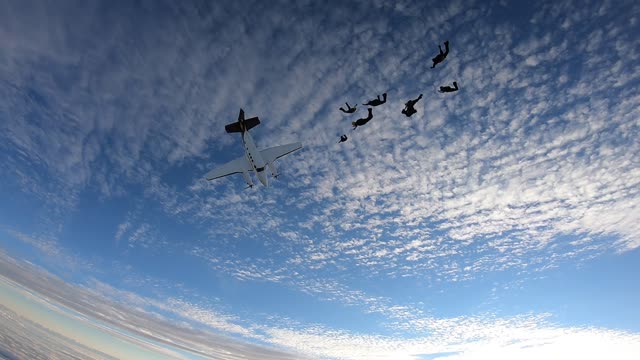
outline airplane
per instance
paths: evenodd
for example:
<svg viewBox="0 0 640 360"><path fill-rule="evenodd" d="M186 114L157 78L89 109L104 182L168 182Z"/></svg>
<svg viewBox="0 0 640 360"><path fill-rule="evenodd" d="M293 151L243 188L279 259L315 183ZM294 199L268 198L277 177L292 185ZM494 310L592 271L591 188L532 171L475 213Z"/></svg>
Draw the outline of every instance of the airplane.
<svg viewBox="0 0 640 360"><path fill-rule="evenodd" d="M243 143L245 151L245 155L229 162L207 173L205 177L209 181L232 174L241 173L249 187L253 187L253 183L249 174L250 171L255 171L258 179L265 187L268 187L268 181L264 171L267 166L273 177L277 178L278 174L274 162L277 159L289 154L302 148L302 143L299 142L258 150L249 132L250 129L260 124L259 117L253 117L246 120L243 109L240 109L238 121L225 126L226 133L241 133Z"/></svg>

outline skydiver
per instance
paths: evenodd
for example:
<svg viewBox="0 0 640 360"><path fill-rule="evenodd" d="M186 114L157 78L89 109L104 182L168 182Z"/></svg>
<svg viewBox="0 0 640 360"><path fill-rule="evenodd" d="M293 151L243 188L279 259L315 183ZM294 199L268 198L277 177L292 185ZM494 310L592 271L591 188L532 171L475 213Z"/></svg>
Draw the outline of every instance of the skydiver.
<svg viewBox="0 0 640 360"><path fill-rule="evenodd" d="M346 135L345 133L345 135L341 135L340 138L339 144L340 143L344 142L348 140L348 137Z"/></svg>
<svg viewBox="0 0 640 360"><path fill-rule="evenodd" d="M442 46L438 45L439 49L439 54L435 56L432 60L433 64L431 68L435 68L436 64L440 63L445 60L449 52L449 41L447 40L443 42L445 46L445 51L443 52L441 47Z"/></svg>
<svg viewBox="0 0 640 360"><path fill-rule="evenodd" d="M371 100L368 102L363 104L363 105L372 106L377 106L385 103L387 99L387 93L382 94L383 98L381 101L380 96L379 94L376 99Z"/></svg>
<svg viewBox="0 0 640 360"><path fill-rule="evenodd" d="M456 81L453 82L454 87L446 86L441 86L439 92L443 93L450 92L454 92L459 90L458 86Z"/></svg>
<svg viewBox="0 0 640 360"><path fill-rule="evenodd" d="M357 120L352 122L353 130L354 130L359 126L365 125L365 124L373 118L372 109L373 108L368 108L368 116L365 118L361 118Z"/></svg>
<svg viewBox="0 0 640 360"><path fill-rule="evenodd" d="M402 111L402 113L408 117L409 117L416 113L418 111L414 109L414 105L422 98L423 94L420 94L419 97L414 100L410 100L405 103L405 107Z"/></svg>
<svg viewBox="0 0 640 360"><path fill-rule="evenodd" d="M352 107L347 103L345 103L347 107L347 109L346 110L341 107L338 109L345 113L354 113L356 110L357 104Z"/></svg>

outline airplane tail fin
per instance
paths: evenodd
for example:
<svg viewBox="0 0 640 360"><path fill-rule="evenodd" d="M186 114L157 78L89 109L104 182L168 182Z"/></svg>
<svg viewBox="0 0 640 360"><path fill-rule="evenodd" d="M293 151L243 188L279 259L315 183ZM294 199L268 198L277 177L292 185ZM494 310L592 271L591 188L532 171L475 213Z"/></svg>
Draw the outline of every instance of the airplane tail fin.
<svg viewBox="0 0 640 360"><path fill-rule="evenodd" d="M254 117L247 119L244 118L244 113L243 109L241 109L238 117L238 121L225 126L226 133L233 133L238 132L242 133L249 130L254 127L261 123L258 117Z"/></svg>

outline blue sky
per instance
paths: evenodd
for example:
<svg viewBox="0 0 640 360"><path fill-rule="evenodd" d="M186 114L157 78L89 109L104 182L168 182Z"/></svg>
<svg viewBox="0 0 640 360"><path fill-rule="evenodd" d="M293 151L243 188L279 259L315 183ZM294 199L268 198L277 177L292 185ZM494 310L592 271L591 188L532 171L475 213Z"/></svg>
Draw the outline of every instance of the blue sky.
<svg viewBox="0 0 640 360"><path fill-rule="evenodd" d="M640 242L640 110L640 7L632 1L480 2L349 1L345 2L157 2L146 3L10 1L0 5L0 239L5 278L90 319L158 339L169 339L201 354L233 354L250 358L401 359L599 358L603 356L627 359L640 350L640 290L636 279ZM206 182L205 172L243 154L239 136L224 133L224 125L235 120L240 107L263 122L251 132L259 148L301 141L305 148L278 161L281 176L268 187L246 188L240 175ZM374 119L352 132L350 122L366 114L364 105L352 116L337 111L346 102L359 104L387 92L388 102L374 109ZM451 54L433 70L430 62L444 40L450 40ZM424 94L411 119L400 114L405 102ZM460 92L439 94L438 87L458 81ZM342 133L349 135L347 143L337 144ZM65 293L45 283L59 283Z"/></svg>

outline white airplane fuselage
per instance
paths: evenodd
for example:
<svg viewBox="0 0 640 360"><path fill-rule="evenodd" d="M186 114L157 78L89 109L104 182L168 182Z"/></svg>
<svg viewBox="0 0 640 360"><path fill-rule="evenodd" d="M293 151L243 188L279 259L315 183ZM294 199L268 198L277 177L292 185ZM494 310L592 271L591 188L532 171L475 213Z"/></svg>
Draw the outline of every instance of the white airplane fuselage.
<svg viewBox="0 0 640 360"><path fill-rule="evenodd" d="M253 168L259 180L264 186L268 186L268 182L267 178L265 174L265 170L267 165L262 156L260 152L257 148L249 131L244 131L242 134L242 140L245 151L245 155L247 159ZM243 174L248 184L252 185L251 181L248 174Z"/></svg>

